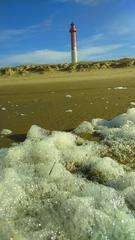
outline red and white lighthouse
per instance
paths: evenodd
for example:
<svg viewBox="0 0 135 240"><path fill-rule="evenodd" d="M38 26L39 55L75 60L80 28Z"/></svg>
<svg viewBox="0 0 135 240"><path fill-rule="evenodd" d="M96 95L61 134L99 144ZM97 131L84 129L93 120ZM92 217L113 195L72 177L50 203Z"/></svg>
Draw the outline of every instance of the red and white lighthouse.
<svg viewBox="0 0 135 240"><path fill-rule="evenodd" d="M71 25L70 30L69 30L71 34L71 60L73 64L76 63L77 63L77 53L76 38L76 34L77 30L75 25L72 21Z"/></svg>

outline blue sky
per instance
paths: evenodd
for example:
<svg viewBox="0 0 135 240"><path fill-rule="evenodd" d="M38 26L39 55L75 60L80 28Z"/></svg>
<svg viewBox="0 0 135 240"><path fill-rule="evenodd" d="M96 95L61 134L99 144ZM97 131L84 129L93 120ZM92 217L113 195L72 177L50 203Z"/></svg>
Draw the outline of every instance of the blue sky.
<svg viewBox="0 0 135 240"><path fill-rule="evenodd" d="M86 61L108 59L113 59L127 57L135 57L135 0L0 0L0 66L11 66L32 63L59 63L70 62L70 38L69 27L71 22L74 21L78 29L77 36L77 44L79 61Z"/></svg>

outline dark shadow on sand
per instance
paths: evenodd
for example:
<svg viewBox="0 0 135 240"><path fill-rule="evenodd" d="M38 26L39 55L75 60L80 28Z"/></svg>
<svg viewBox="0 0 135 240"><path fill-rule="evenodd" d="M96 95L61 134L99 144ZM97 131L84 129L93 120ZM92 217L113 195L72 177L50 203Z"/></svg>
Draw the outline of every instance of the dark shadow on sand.
<svg viewBox="0 0 135 240"><path fill-rule="evenodd" d="M73 128L69 129L65 129L62 131L67 132L71 132L75 129Z"/></svg>
<svg viewBox="0 0 135 240"><path fill-rule="evenodd" d="M13 134L9 136L6 136L11 140L15 141L16 142L24 142L26 138L26 134Z"/></svg>

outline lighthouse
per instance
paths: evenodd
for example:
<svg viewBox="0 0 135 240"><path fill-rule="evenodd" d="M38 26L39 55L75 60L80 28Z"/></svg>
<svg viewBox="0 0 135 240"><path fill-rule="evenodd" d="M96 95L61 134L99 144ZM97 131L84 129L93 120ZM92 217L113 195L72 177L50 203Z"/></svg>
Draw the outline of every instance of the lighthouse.
<svg viewBox="0 0 135 240"><path fill-rule="evenodd" d="M76 34L77 30L75 25L72 21L71 25L70 30L69 30L71 34L71 58L72 64L77 63L77 54L76 39Z"/></svg>

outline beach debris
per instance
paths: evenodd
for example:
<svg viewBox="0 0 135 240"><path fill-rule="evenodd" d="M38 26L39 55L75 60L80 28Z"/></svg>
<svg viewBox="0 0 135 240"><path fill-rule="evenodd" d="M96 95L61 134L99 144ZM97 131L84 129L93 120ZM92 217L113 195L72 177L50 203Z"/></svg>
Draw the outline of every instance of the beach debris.
<svg viewBox="0 0 135 240"><path fill-rule="evenodd" d="M50 169L49 174L50 176L56 163L56 161L54 161L54 162L51 169Z"/></svg>

